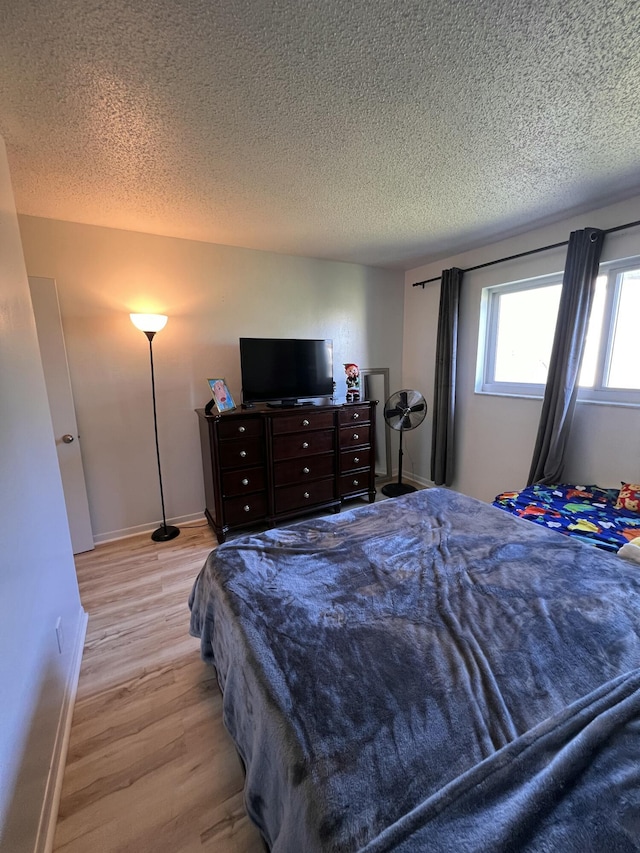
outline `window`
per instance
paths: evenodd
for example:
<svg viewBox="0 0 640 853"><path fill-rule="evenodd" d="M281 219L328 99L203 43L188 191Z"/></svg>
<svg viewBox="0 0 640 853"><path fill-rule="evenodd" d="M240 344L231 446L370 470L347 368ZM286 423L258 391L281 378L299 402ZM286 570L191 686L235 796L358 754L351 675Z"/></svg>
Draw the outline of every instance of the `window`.
<svg viewBox="0 0 640 853"><path fill-rule="evenodd" d="M562 285L562 274L510 284L483 289L476 388L479 392L525 396L543 396L551 352ZM640 317L640 259L601 265L589 323L579 383L579 399L640 405L640 359L637 352L637 324Z"/></svg>

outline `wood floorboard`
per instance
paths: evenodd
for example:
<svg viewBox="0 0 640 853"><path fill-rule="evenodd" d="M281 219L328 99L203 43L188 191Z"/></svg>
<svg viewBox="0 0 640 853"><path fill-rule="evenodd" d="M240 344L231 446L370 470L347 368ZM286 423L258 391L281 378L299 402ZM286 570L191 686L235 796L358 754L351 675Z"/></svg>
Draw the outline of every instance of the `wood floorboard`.
<svg viewBox="0 0 640 853"><path fill-rule="evenodd" d="M169 543L154 543L147 534L97 546L95 550L75 557L81 598L89 619L54 843L54 853L238 853L265 853L259 833L246 816L242 794L244 776L235 748L222 723L222 702L214 671L199 659L199 641L189 636L188 597L195 577L217 541L207 525L184 526L179 537Z"/></svg>

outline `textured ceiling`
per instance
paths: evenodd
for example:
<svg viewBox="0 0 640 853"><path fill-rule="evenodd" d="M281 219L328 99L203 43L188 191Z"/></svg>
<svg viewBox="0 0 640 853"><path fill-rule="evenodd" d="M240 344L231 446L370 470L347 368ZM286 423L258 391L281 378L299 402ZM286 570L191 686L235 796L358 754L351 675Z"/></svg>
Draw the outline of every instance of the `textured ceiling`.
<svg viewBox="0 0 640 853"><path fill-rule="evenodd" d="M141 0L2 0L0 11L0 131L7 144L18 210L22 213L287 253L403 268L517 232L526 227L640 192L640 4L635 0L495 0L491 2L460 0Z"/></svg>

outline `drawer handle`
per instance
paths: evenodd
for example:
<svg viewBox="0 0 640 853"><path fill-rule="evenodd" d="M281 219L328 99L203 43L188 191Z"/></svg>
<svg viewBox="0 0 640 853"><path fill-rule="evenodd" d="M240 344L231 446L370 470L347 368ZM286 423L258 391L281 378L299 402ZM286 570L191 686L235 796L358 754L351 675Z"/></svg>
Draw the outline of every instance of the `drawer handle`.
<svg viewBox="0 0 640 853"><path fill-rule="evenodd" d="M308 474L310 473L310 469L308 467L304 467L302 470L303 475L304 474Z"/></svg>
<svg viewBox="0 0 640 853"><path fill-rule="evenodd" d="M358 478L353 480L353 485L356 486L360 485L359 484Z"/></svg>
<svg viewBox="0 0 640 853"><path fill-rule="evenodd" d="M355 412L352 417L353 417L353 420L355 420L359 419L359 413Z"/></svg>
<svg viewBox="0 0 640 853"><path fill-rule="evenodd" d="M240 457L244 458L248 455L247 454L246 450L242 450L239 455L240 455Z"/></svg>
<svg viewBox="0 0 640 853"><path fill-rule="evenodd" d="M356 433L354 433L353 436L353 440L357 440L359 439L359 435Z"/></svg>
<svg viewBox="0 0 640 853"><path fill-rule="evenodd" d="M251 508L249 505L245 505L243 508L243 509L245 512L249 512Z"/></svg>
<svg viewBox="0 0 640 853"><path fill-rule="evenodd" d="M355 456L353 462L354 460L354 464L360 463L358 462L360 461L359 457Z"/></svg>
<svg viewBox="0 0 640 853"><path fill-rule="evenodd" d="M245 428L244 426L240 426L239 425L238 430L240 433L244 433L245 432Z"/></svg>
<svg viewBox="0 0 640 853"><path fill-rule="evenodd" d="M247 486L249 484L249 480L247 478L243 478L241 482L241 483L243 486Z"/></svg>
<svg viewBox="0 0 640 853"><path fill-rule="evenodd" d="M304 492L303 497L304 499L308 499L310 498L310 494L308 492Z"/></svg>
<svg viewBox="0 0 640 853"><path fill-rule="evenodd" d="M310 423L308 419L303 419L302 424L303 427L309 426Z"/></svg>
<svg viewBox="0 0 640 853"><path fill-rule="evenodd" d="M307 442L303 442L302 444L302 448L304 449L308 449L309 445L309 443Z"/></svg>

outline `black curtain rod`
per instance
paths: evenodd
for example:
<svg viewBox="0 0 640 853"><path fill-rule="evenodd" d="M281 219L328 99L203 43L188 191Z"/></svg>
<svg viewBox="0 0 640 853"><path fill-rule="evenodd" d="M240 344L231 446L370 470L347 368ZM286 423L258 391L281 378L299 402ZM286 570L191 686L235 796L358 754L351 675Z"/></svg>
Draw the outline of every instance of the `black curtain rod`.
<svg viewBox="0 0 640 853"><path fill-rule="evenodd" d="M463 273L474 271L508 261L539 253L545 251L568 245L568 240L564 241L498 259L481 264L462 270ZM607 229L603 229L605 234L611 233L640 225L640 219L632 222L617 226ZM428 283L432 283L441 280L441 275L422 281L414 283L413 287L421 286L424 287Z"/></svg>

